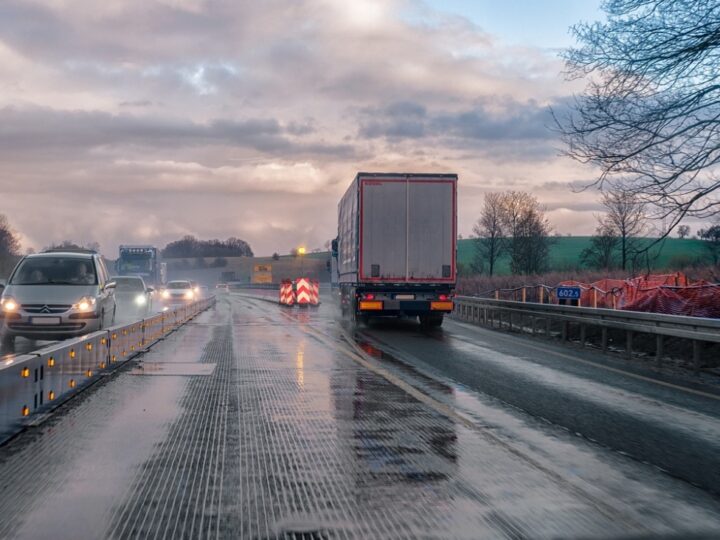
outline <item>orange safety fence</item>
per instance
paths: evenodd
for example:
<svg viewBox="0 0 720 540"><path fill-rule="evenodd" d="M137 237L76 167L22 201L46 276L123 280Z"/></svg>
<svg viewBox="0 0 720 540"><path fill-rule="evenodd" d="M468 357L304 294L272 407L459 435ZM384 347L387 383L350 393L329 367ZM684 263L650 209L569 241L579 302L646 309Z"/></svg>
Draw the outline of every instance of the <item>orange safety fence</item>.
<svg viewBox="0 0 720 540"><path fill-rule="evenodd" d="M685 274L679 273L641 276L625 280L613 279L606 279L587 284L570 280L559 283L558 286L576 286L581 288L580 306L606 308L701 317L720 318L720 285L702 281L691 282ZM549 297L550 301L558 301Z"/></svg>

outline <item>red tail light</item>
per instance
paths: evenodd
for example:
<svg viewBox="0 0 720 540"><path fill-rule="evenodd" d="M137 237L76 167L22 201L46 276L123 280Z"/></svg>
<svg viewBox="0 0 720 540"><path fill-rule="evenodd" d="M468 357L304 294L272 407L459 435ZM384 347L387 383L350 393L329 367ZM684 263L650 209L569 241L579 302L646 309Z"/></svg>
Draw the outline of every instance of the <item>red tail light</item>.
<svg viewBox="0 0 720 540"><path fill-rule="evenodd" d="M438 300L441 301L446 301L450 298L449 295L444 294L440 294L438 297Z"/></svg>
<svg viewBox="0 0 720 540"><path fill-rule="evenodd" d="M363 294L362 297L365 300L373 300L375 299L375 295L372 293L365 293L367 294Z"/></svg>

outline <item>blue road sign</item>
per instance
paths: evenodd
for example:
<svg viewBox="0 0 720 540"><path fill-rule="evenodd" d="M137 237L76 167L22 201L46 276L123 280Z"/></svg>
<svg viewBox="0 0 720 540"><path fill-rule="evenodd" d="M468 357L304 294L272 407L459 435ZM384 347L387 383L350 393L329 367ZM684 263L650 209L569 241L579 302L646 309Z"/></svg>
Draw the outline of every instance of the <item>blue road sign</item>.
<svg viewBox="0 0 720 540"><path fill-rule="evenodd" d="M579 287L565 286L567 287L556 287L556 294L558 299L572 300L576 300L580 299L581 293L581 288Z"/></svg>

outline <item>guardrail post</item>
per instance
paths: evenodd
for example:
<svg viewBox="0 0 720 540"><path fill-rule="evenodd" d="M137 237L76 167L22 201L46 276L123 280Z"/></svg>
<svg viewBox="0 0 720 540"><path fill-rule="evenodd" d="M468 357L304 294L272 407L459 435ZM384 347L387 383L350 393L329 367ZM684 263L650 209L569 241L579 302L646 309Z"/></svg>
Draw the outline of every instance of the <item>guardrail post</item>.
<svg viewBox="0 0 720 540"><path fill-rule="evenodd" d="M702 342L698 340L693 340L693 368L696 375L699 371L701 362L701 352Z"/></svg>
<svg viewBox="0 0 720 540"><path fill-rule="evenodd" d="M603 352L607 352L608 338L608 331L607 327L602 327L601 330L601 347Z"/></svg>
<svg viewBox="0 0 720 540"><path fill-rule="evenodd" d="M597 288L593 287L593 308L597 309Z"/></svg>
<svg viewBox="0 0 720 540"><path fill-rule="evenodd" d="M496 289L495 292L495 300L499 300L499 290Z"/></svg>
<svg viewBox="0 0 720 540"><path fill-rule="evenodd" d="M664 337L660 334L656 334L656 366L661 368L662 364L662 360L664 343Z"/></svg>
<svg viewBox="0 0 720 540"><path fill-rule="evenodd" d="M523 287L522 290L522 302L525 303L526 301L526 287Z"/></svg>
<svg viewBox="0 0 720 540"><path fill-rule="evenodd" d="M629 330L626 333L626 355L628 359L632 359L633 339L633 331Z"/></svg>
<svg viewBox="0 0 720 540"><path fill-rule="evenodd" d="M508 330L511 331L513 330L513 315L512 311L509 311L508 314Z"/></svg>
<svg viewBox="0 0 720 540"><path fill-rule="evenodd" d="M541 284L539 287L539 303L542 304L544 303L544 288Z"/></svg>

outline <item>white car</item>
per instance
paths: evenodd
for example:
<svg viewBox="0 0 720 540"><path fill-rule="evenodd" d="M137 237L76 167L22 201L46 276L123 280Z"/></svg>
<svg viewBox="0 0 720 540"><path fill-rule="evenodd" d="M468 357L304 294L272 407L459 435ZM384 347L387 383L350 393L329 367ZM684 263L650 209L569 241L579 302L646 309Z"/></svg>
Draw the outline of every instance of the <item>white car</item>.
<svg viewBox="0 0 720 540"><path fill-rule="evenodd" d="M175 280L167 283L161 294L161 300L165 306L180 305L194 302L197 298L197 294L194 290L190 281L186 280Z"/></svg>

